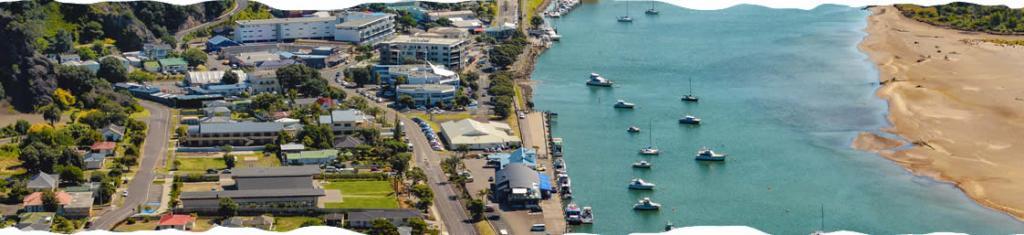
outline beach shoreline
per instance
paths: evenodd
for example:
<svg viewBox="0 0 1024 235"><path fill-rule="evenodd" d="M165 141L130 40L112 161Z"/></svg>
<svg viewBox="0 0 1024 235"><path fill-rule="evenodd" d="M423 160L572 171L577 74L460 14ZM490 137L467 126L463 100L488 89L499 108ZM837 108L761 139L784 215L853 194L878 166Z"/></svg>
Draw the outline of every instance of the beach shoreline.
<svg viewBox="0 0 1024 235"><path fill-rule="evenodd" d="M1019 171L1020 166L1024 166L1024 159L1015 155L1024 151L1024 110L1020 110L1017 102L1024 102L1024 82L1015 79L1024 75L1024 47L1003 46L981 41L987 39L1024 40L1024 37L959 31L930 25L902 16L896 8L891 6L871 7L866 29L867 35L858 46L877 67L880 86L875 94L888 103L887 118L891 126L877 131L901 136L904 140L891 139L872 132L861 132L850 145L855 148L876 153L901 165L914 174L925 176L952 183L973 200L985 206L1002 211L1020 220L1024 220L1024 172Z"/></svg>

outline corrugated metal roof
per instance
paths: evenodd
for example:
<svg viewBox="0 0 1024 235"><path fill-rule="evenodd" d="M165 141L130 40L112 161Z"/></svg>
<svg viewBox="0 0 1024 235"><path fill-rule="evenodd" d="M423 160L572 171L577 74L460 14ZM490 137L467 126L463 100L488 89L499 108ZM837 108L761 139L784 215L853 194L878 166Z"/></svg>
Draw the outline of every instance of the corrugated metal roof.
<svg viewBox="0 0 1024 235"><path fill-rule="evenodd" d="M284 129L284 123L266 122L239 122L237 123L201 123L199 126L199 131L204 134L217 133L232 133L255 132L277 132Z"/></svg>

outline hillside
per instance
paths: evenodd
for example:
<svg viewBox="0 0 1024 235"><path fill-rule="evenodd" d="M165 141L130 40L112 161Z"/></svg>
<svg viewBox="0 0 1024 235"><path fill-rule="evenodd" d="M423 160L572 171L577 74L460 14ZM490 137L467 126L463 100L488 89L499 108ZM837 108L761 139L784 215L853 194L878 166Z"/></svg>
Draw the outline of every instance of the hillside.
<svg viewBox="0 0 1024 235"><path fill-rule="evenodd" d="M935 25L953 28L958 30L977 31L1004 34L1019 34L1024 33L1024 9L1015 9L1004 6L988 6L959 2L955 2L944 5L928 6L923 6L908 4L896 4L896 8L900 10L903 15L916 20Z"/></svg>

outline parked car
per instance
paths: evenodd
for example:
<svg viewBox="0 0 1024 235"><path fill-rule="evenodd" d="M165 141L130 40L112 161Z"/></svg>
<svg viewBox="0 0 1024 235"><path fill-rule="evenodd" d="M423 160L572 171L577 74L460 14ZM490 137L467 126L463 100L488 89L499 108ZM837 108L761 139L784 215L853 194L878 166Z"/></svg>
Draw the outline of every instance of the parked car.
<svg viewBox="0 0 1024 235"><path fill-rule="evenodd" d="M533 224L530 229L531 232L542 232L546 231L546 225L544 224Z"/></svg>

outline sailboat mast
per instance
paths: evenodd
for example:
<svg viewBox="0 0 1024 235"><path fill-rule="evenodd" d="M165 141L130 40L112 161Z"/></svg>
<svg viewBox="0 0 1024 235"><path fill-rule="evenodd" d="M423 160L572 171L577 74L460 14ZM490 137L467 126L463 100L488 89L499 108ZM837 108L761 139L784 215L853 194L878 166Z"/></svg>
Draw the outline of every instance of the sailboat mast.
<svg viewBox="0 0 1024 235"><path fill-rule="evenodd" d="M692 88L692 78L687 79L689 80L689 94L692 95L693 95Z"/></svg>
<svg viewBox="0 0 1024 235"><path fill-rule="evenodd" d="M823 204L821 204L820 211L820 231L824 232L824 211Z"/></svg>

